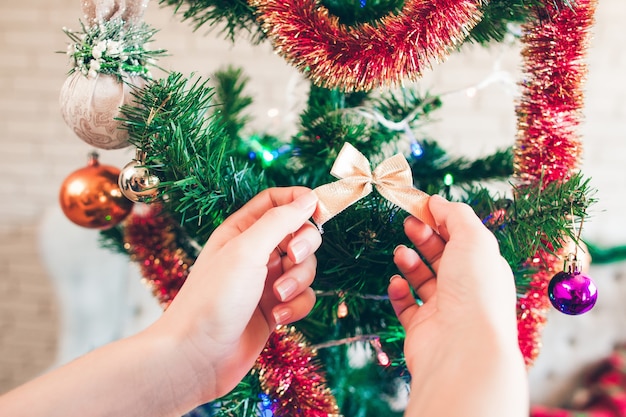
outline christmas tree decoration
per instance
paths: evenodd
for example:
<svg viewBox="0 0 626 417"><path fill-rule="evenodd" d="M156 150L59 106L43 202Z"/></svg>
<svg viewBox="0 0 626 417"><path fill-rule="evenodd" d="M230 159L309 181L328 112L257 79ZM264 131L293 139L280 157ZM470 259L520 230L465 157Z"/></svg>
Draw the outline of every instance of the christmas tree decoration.
<svg viewBox="0 0 626 417"><path fill-rule="evenodd" d="M145 85L145 80L152 78L148 66L153 64L156 57L163 55L164 50L146 50L146 44L150 42L156 31L144 23L137 22L142 17L145 0L137 1L115 2L88 2L90 27L83 26L80 32L64 29L71 41L66 52L70 59L72 67L69 76L62 86L59 100L64 120L77 136L90 145L102 149L116 149L128 146L128 132L120 128L120 122L115 119L120 116L119 107L133 102L132 91ZM98 20L111 15L113 20Z"/></svg>
<svg viewBox="0 0 626 417"><path fill-rule="evenodd" d="M537 270L532 276L526 290L522 296L518 297L517 307L518 315L518 336L520 349L528 366L532 365L539 354L541 350L541 331L547 322L547 312L551 305L547 295L547 291L550 279L556 272L556 266L560 260L559 256L549 254L545 252L540 252L543 258L535 257L528 264L530 269ZM537 266L544 262L547 267L541 268Z"/></svg>
<svg viewBox="0 0 626 417"><path fill-rule="evenodd" d="M275 50L291 64L298 68L316 84L328 88L336 88L346 91L361 91L399 83L406 78L415 80L434 62L440 61L461 43L481 17L477 1L468 0L450 0L438 2L426 2L418 0L407 0L400 11L383 17L376 22L353 25L344 24L317 0L292 0L279 2L267 0L251 0L250 4L257 10L263 29L272 42Z"/></svg>
<svg viewBox="0 0 626 417"><path fill-rule="evenodd" d="M319 201L313 219L321 230L323 224L354 203L371 193L374 185L379 193L387 199L410 213L436 230L437 226L427 206L428 195L421 191L413 188L411 170L404 155L398 154L384 161L372 171L368 160L353 146L346 142L339 153L330 173L341 180L318 187L314 190L319 197Z"/></svg>
<svg viewBox="0 0 626 417"><path fill-rule="evenodd" d="M150 173L149 169L144 166L146 153L137 149L135 158L124 167L119 175L118 184L122 193L130 200L134 202L145 202L150 200L158 195L158 188L160 181L158 177Z"/></svg>
<svg viewBox="0 0 626 417"><path fill-rule="evenodd" d="M577 170L583 146L577 129L581 121L584 95L583 86L587 71L585 59L596 6L596 0L583 0L573 4L545 3L544 7L536 9L534 19L523 26L522 49L524 80L520 85L522 94L516 109L518 130L514 155L515 176L524 183L541 184L542 189L550 183L561 183L568 180ZM518 323L520 343L524 352L527 364L532 364L539 352L541 330L550 304L547 293L548 283L556 271L559 258L546 250L538 250L529 265L547 264L532 277L529 292L518 298Z"/></svg>
<svg viewBox="0 0 626 417"><path fill-rule="evenodd" d="M347 304L345 301L344 296L341 292L339 295L340 297L340 301L337 307L337 318L342 319L348 316L349 312L349 309Z"/></svg>
<svg viewBox="0 0 626 417"><path fill-rule="evenodd" d="M93 78L98 73L116 76L118 81L122 81L125 75L132 77L138 76L148 80L152 78L150 67L155 65L155 60L166 52L160 49L150 49L146 46L152 42L157 30L143 22L127 21L118 17L86 26L81 21L81 31L74 31L68 28L63 29L65 34L70 40L65 52L69 56L71 66L70 73L78 72L87 77Z"/></svg>
<svg viewBox="0 0 626 417"><path fill-rule="evenodd" d="M551 303L558 310L563 313L570 315L577 315L582 314L592 309L596 302L597 298L597 289L591 278L581 273L582 266L582 262L578 260L576 254L571 253L565 261L563 270L555 275L550 281L548 288L548 292Z"/></svg>
<svg viewBox="0 0 626 417"><path fill-rule="evenodd" d="M128 139L128 133L122 129L120 123L116 118L120 117L119 107L132 102L132 84L140 88L143 84L143 79L139 77L132 77L124 76L124 82L119 82L116 76L112 75L97 73L91 78L86 77L80 72L75 72L66 79L61 89L60 102L63 117L66 123L80 139L90 145L103 150L119 149L129 146Z"/></svg>
<svg viewBox="0 0 626 417"><path fill-rule="evenodd" d="M94 25L99 23L117 19L123 20L124 22L133 23L140 21L143 17L148 4L150 0L81 0L81 8L89 25Z"/></svg>
<svg viewBox="0 0 626 417"><path fill-rule="evenodd" d="M105 229L116 226L130 214L134 204L123 196L117 184L117 179L120 172L116 167L105 165L100 165L97 153L91 153L86 167L77 170L70 174L63 182L60 189L59 197L60 205L67 218L77 225L88 228Z"/></svg>
<svg viewBox="0 0 626 417"><path fill-rule="evenodd" d="M125 221L124 236L124 247L133 261L140 265L143 278L162 307L166 308L176 295L186 279L193 261L177 240L176 225L170 218L162 213L160 207L156 205L145 206L143 210L137 210Z"/></svg>
<svg viewBox="0 0 626 417"><path fill-rule="evenodd" d="M584 84L587 72L585 56L589 43L596 5L596 0L582 0L568 5L546 2L545 8L538 9L535 21L524 26L522 58L524 71L524 81L521 85L522 95L517 109L518 119L518 144L515 149L515 161L518 176L523 180L548 182L561 180L568 177L578 166L582 149L578 128L581 122L584 99Z"/></svg>
<svg viewBox="0 0 626 417"><path fill-rule="evenodd" d="M370 339L370 344L374 349L376 353L376 357L379 364L380 365L385 367L390 365L391 363L390 359L386 352L382 349L382 346L379 338L375 338L371 340Z"/></svg>
<svg viewBox="0 0 626 417"><path fill-rule="evenodd" d="M273 415L280 416L340 417L339 409L331 392L326 385L326 380L319 368L315 352L309 345L301 334L293 327L281 326L271 334L269 339L255 366L255 371L258 375L262 388L269 397L275 399Z"/></svg>

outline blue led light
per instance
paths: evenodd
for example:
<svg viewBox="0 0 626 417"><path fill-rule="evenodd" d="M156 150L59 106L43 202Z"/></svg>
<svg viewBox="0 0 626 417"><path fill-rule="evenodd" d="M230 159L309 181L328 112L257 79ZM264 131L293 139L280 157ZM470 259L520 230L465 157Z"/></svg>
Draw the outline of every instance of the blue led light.
<svg viewBox="0 0 626 417"><path fill-rule="evenodd" d="M418 143L417 142L413 142L411 145L411 152L414 157L420 157L422 156L424 151L423 150L422 146Z"/></svg>
<svg viewBox="0 0 626 417"><path fill-rule="evenodd" d="M259 394L259 396L261 400L260 407L261 417L274 417L273 409L272 404L273 406L273 402L271 398L267 395L263 393Z"/></svg>

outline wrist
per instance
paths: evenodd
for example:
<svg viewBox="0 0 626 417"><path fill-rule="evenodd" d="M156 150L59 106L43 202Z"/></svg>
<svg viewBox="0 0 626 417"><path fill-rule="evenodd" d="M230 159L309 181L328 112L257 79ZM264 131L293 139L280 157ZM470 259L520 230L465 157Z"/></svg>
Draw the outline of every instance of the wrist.
<svg viewBox="0 0 626 417"><path fill-rule="evenodd" d="M479 327L445 335L445 340L438 342L437 346L443 346L430 358L422 358L421 362L415 361L410 369L412 377L410 398L406 416L462 415L468 417L486 417L507 415L513 417L528 417L528 393L526 367L515 336L485 324Z"/></svg>
<svg viewBox="0 0 626 417"><path fill-rule="evenodd" d="M168 389L171 394L171 400L177 405L177 409L181 410L181 415L198 406L215 399L215 374L211 360L203 349L196 345L185 328L189 324L171 325L163 317L136 336L143 339L142 343L150 346L156 360L155 365L158 369L157 373L160 379L159 383L164 389Z"/></svg>

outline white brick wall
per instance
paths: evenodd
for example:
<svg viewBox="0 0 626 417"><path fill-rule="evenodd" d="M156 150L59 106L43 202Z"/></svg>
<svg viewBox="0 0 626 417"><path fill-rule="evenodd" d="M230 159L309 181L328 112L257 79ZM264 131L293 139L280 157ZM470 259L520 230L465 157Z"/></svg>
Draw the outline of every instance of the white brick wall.
<svg viewBox="0 0 626 417"><path fill-rule="evenodd" d="M38 255L37 237L38 225L45 211L56 205L59 186L68 173L84 165L86 154L91 150L66 127L59 113L58 94L68 68L65 55L53 53L65 50L66 38L60 27L79 28L80 2L67 0L48 2L34 0L4 1L0 5L0 291L3 297L0 306L0 393L44 370L54 360L59 307L50 282ZM584 229L587 238L605 245L626 243L626 223L622 218L626 208L623 192L626 179L626 166L623 161L626 150L626 83L623 78L626 71L626 34L622 28L626 12L621 0L600 0L591 54L586 113L584 170L599 190L596 214ZM160 29L155 46L167 49L171 55L160 62L165 68L205 75L227 64L244 66L252 80L250 91L255 97L254 115L256 128L292 132L294 127L287 123L293 115L292 109L302 103L300 93L306 88L304 83L296 83L295 90L286 86L298 80L298 75L266 46L252 47L244 39L234 46L200 30L195 33L189 25L172 16L172 9L162 9L153 1L145 19ZM463 94L447 95L438 123L428 128L432 135L449 148L468 156L480 154L512 143L515 132L513 98L500 85L492 85L471 98ZM481 49L474 45L425 76L422 89L440 92L465 89L488 76L496 62L516 76L519 64L518 47ZM102 163L123 166L132 156L129 150L101 152ZM280 109L280 118L271 119L266 115L269 108ZM59 245L63 246L63 236L59 236Z"/></svg>

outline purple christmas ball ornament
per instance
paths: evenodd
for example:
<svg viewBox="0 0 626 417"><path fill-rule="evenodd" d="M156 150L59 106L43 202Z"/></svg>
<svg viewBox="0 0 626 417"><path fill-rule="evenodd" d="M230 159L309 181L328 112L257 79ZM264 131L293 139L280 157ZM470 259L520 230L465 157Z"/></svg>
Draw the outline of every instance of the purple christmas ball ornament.
<svg viewBox="0 0 626 417"><path fill-rule="evenodd" d="M551 279L548 288L549 299L554 307L561 312L570 315L577 315L582 314L592 309L596 302L597 298L597 289L591 278L579 272L577 267L570 271L566 270L558 273Z"/></svg>

